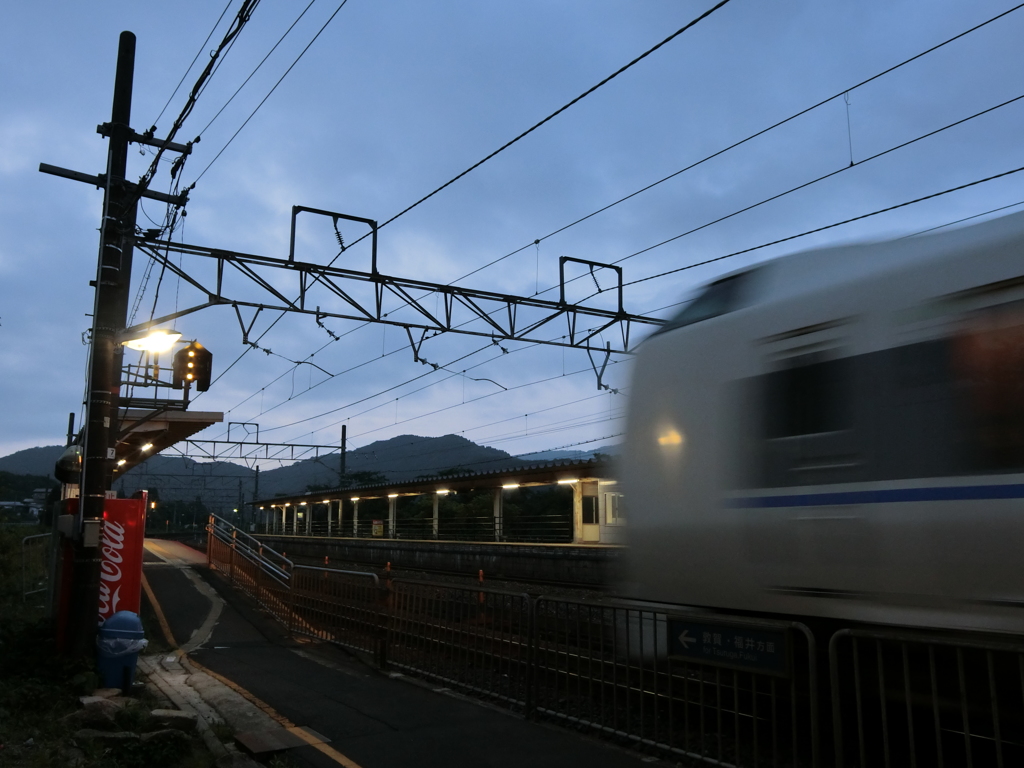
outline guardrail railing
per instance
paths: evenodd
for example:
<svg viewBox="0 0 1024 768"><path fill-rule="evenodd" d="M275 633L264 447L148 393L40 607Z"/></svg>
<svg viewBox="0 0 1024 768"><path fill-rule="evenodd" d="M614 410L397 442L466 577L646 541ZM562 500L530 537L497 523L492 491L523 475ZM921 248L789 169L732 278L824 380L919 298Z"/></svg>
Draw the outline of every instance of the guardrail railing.
<svg viewBox="0 0 1024 768"><path fill-rule="evenodd" d="M990 638L896 630L843 629L830 639L830 668L836 765L937 766L1024 766L1024 642Z"/></svg>
<svg viewBox="0 0 1024 768"><path fill-rule="evenodd" d="M506 706L528 716L565 722L620 740L724 766L770 765L817 766L820 739L816 648L813 635L800 623L750 619L675 606L646 606L618 601L584 602L443 582L388 578L382 582L376 574L295 564L274 552L275 563L232 527L210 520L209 561L293 632L372 654L380 666L390 666Z"/></svg>
<svg viewBox="0 0 1024 768"><path fill-rule="evenodd" d="M209 561L293 632L375 655L376 661L511 708L530 717L554 720L657 751L723 766L816 766L826 762L838 766L1024 766L1024 640L968 632L942 633L882 628L843 629L832 635L827 658L830 694L819 701L819 659L814 634L800 622L763 620L683 606L608 600L574 600L443 582L382 578L373 573L297 565L226 522L210 519ZM822 719L833 726L822 749Z"/></svg>
<svg viewBox="0 0 1024 768"><path fill-rule="evenodd" d="M504 704L517 711L528 713L532 697L531 656L533 637L533 599L527 594L478 587L472 588L442 582L396 579L386 585L387 637L386 664L433 679L449 687L461 689Z"/></svg>
<svg viewBox="0 0 1024 768"><path fill-rule="evenodd" d="M800 623L743 618L678 606L646 606L618 601L596 603L543 597L536 600L533 669L536 712L671 753L723 765L818 765L819 742L816 647L812 633Z"/></svg>
<svg viewBox="0 0 1024 768"><path fill-rule="evenodd" d="M50 566L52 533L45 533L23 537L21 543L21 565L22 601L26 602L30 595L49 592L51 565Z"/></svg>

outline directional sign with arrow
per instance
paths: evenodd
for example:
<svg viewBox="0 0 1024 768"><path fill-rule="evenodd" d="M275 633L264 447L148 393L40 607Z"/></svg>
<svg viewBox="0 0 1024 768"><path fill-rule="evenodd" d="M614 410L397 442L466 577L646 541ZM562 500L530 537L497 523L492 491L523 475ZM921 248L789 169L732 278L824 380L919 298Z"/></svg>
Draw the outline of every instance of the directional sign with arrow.
<svg viewBox="0 0 1024 768"><path fill-rule="evenodd" d="M762 624L715 623L670 617L668 621L669 639L669 651L672 656L707 664L788 677L790 668L790 631L785 628L776 628Z"/></svg>

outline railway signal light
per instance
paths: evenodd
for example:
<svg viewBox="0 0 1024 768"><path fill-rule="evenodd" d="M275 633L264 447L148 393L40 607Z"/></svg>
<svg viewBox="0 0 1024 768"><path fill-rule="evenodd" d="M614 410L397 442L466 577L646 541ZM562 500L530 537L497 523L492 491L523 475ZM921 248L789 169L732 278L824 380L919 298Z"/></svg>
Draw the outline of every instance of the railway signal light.
<svg viewBox="0 0 1024 768"><path fill-rule="evenodd" d="M174 355L172 370L172 387L178 389L188 386L195 386L197 391L204 392L208 390L212 374L212 353L197 342L192 342Z"/></svg>

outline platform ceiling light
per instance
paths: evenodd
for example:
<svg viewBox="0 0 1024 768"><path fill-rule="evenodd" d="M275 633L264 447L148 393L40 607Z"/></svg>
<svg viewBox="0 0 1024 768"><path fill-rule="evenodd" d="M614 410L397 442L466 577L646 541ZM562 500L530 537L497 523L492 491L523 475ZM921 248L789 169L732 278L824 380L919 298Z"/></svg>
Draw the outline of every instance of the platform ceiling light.
<svg viewBox="0 0 1024 768"><path fill-rule="evenodd" d="M559 479L557 482L558 484L563 485L574 484L578 482L578 479L574 478L569 479Z"/></svg>
<svg viewBox="0 0 1024 768"><path fill-rule="evenodd" d="M124 346L134 350L156 353L163 353L169 351L177 341L181 338L182 334L172 330L155 329L133 338L125 339L121 342Z"/></svg>
<svg viewBox="0 0 1024 768"><path fill-rule="evenodd" d="M117 466L122 466L126 464L127 462L127 460L125 459L121 459L117 462Z"/></svg>
<svg viewBox="0 0 1024 768"><path fill-rule="evenodd" d="M360 500L360 497L356 496L350 498L351 501L356 502Z"/></svg>
<svg viewBox="0 0 1024 768"><path fill-rule="evenodd" d="M504 489L516 489L520 487L521 486L517 483L512 483L510 484L506 484L502 485L503 490Z"/></svg>
<svg viewBox="0 0 1024 768"><path fill-rule="evenodd" d="M388 498L397 498L398 496L398 494L396 493L394 494L388 494Z"/></svg>
<svg viewBox="0 0 1024 768"><path fill-rule="evenodd" d="M439 495L443 496L447 495L451 492L450 491L446 489L438 489L440 490L436 490L436 494Z"/></svg>
<svg viewBox="0 0 1024 768"><path fill-rule="evenodd" d="M152 449L153 448L153 444L151 443L147 443L142 446L140 450L144 451L148 451Z"/></svg>
<svg viewBox="0 0 1024 768"><path fill-rule="evenodd" d="M307 502L301 502L300 505L305 506L307 505Z"/></svg>

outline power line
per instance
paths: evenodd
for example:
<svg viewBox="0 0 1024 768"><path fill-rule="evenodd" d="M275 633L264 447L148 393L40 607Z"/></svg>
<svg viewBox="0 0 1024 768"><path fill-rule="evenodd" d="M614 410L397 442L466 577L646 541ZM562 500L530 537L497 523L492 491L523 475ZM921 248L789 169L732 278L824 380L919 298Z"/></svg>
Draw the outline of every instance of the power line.
<svg viewBox="0 0 1024 768"><path fill-rule="evenodd" d="M716 5L628 63L539 122L441 186L379 225L378 229L390 223L435 195L557 116L619 75L707 17L729 2L731 0L722 0ZM203 176L255 114L309 47L345 4L348 0L344 0L309 44L242 125L196 179L193 185ZM349 247L363 239L364 235L352 243ZM337 259L340 253L330 263Z"/></svg>
<svg viewBox="0 0 1024 768"><path fill-rule="evenodd" d="M192 185L198 182L218 159L250 121L288 75L348 1L343 0L331 15L274 85L266 95L210 162L196 178Z"/></svg>
<svg viewBox="0 0 1024 768"><path fill-rule="evenodd" d="M1009 105L1024 99L1024 94L990 107L882 151L849 165L844 165L837 169L773 195L695 227L616 260L612 264L619 264L636 256L643 254L746 212L843 173L896 151ZM585 297L582 301L586 301L602 292L600 290ZM580 280L581 275L567 280L566 284ZM552 286L539 293L546 293L559 286ZM642 281L623 283L624 287Z"/></svg>
<svg viewBox="0 0 1024 768"><path fill-rule="evenodd" d="M949 43L981 27L994 21L1002 16L1004 16L1021 7L1024 6L1024 4L1020 4L1022 5L1017 6L1014 8L1007 11L1000 15L993 18L966 31L961 33L958 35L948 40L921 53L916 56L911 58L884 71L852 87L855 88L859 87L862 85L871 81L872 80L882 76L883 75L888 73L899 67L903 66L908 63L935 50L940 47ZM808 108L807 110L803 110L803 111L791 117L786 119L786 120L776 124L772 127L775 127L782 124L783 123L793 119L798 116L805 113L810 110L835 98L835 96L834 96L823 101L818 104ZM771 130L771 127L766 129L765 129L757 134L755 134L747 139L743 141L747 141L749 140L755 136L760 135L766 131ZM705 160L710 159L710 157L713 157L720 153L728 150L730 148L726 148L728 149L723 150L715 155L709 156L709 158L705 158ZM883 154L886 154L884 153L879 153L879 155L876 155L872 158L867 158L867 160L874 159L874 157L878 157ZM641 192L645 190L641 190L631 195L630 196L630 197ZM886 150L886 152L890 152L899 147L894 148L889 150ZM828 174L827 176L821 177L822 179L835 174ZM938 132L937 130L936 132L932 132L932 134L926 134L926 136L933 135L933 134ZM731 146L734 146L732 147L738 146L739 143L743 143L744 142L740 142ZM637 254L633 254L630 256L624 257L626 258L630 258L634 255L638 255ZM901 147L913 142L907 142L906 144L900 145ZM643 188L645 189L649 189L650 187L655 185L648 185L650 186ZM915 141L919 140L925 137L918 137L918 139L913 140ZM1006 102L1003 104L998 106L1003 106L1008 103L1010 103L1010 102ZM672 175L677 175L677 174L682 172L683 171L679 171ZM600 210L605 210L609 207L612 207L610 206L606 206L605 208ZM743 211L739 211L737 212L729 215L737 215L735 214ZM591 214L586 217L583 218L588 218L595 214ZM951 124L954 125L959 124L959 122L965 122L963 121L958 121L958 123ZM797 189L802 188L802 187L807 185L801 185L801 187L794 188ZM569 228L568 227L568 226L572 226L572 224L571 224L561 229ZM662 181L666 180L672 176L670 176L662 180ZM469 275L467 275L462 278L459 278L459 280L463 279ZM1018 99L1014 99L1010 101L1012 102L1017 100ZM768 201L761 201L763 202L758 204L761 204ZM971 118L967 118L964 120L973 119ZM994 107L991 109L995 109L999 107ZM777 199L775 198L769 198L769 200L773 199ZM980 113L977 114L981 115L979 114L984 114L984 112ZM946 128L951 127L953 126L946 126ZM662 182L655 182L655 184L660 183ZM813 183L815 182L808 182L808 184ZM628 199L628 196L627 198L623 198L623 200ZM975 115L971 117L975 117L979 115ZM561 231L563 230L555 230L557 231L555 232ZM483 270L484 267L479 268ZM287 373L286 373L281 375L287 375ZM861 161L862 163L867 161L865 160L866 161ZM706 225L703 226L709 226L710 224ZM650 278L643 278L646 279L652 279ZM642 282L640 281L633 281L636 282ZM990 110L986 110L986 112L988 111L992 111ZM814 181L822 180L818 179ZM616 203L611 204L614 205L618 203ZM579 220L577 221L582 221L583 219ZM289 398L289 402L291 399L293 398ZM944 129L938 129L941 130L946 130ZM704 162L703 160L699 162ZM643 251L639 252L637 253L643 253L641 252ZM396 352L400 350L395 350ZM749 210L747 209L742 209L745 210ZM651 246L654 247L658 247L656 246ZM688 167L692 167L694 166L690 166ZM789 191L793 191L795 190L791 190ZM788 193L784 193L782 194L786 194ZM710 223L714 223L716 222L712 222ZM495 263L497 262L493 262L491 263ZM474 271L478 271L480 270L476 270ZM470 273L468 274L472 274L474 273ZM371 362L373 361L369 361L367 362ZM720 221L721 219L717 220ZM546 236L547 237L551 235ZM1017 97L1020 98L1022 97ZM687 169L682 169L685 170ZM398 217L393 217L396 218ZM556 233L551 233L554 234ZM380 358L375 358L378 359ZM319 382L322 383L324 382ZM310 390L305 390L308 391Z"/></svg>
<svg viewBox="0 0 1024 768"><path fill-rule="evenodd" d="M162 144L157 150L151 165L139 180L136 192L130 196L129 207L134 204L149 185L154 177L165 149L174 139L178 131L192 112L200 94L217 66L222 53L232 45L234 40L245 26L261 0L243 0L242 4L227 32L211 56L209 61L194 85L183 108L174 122ZM176 169L181 167L177 163L183 163L185 157L183 154L172 168L172 176L176 175Z"/></svg>
<svg viewBox="0 0 1024 768"><path fill-rule="evenodd" d="M155 127L192 69L219 25L234 0L228 0L228 1L217 20L213 26L177 85L158 115L152 123Z"/></svg>
<svg viewBox="0 0 1024 768"><path fill-rule="evenodd" d="M223 105L210 120L199 133L200 136L204 134L258 71L297 24L316 1L317 0L310 0L309 4L307 5L270 50Z"/></svg>
<svg viewBox="0 0 1024 768"><path fill-rule="evenodd" d="M505 390L501 391L493 392L473 398L462 403L453 404L416 417L419 418L440 413L498 395L504 394L511 391L516 391L527 387L577 375L590 372L590 368L581 368L581 369L567 373L540 379L509 387ZM327 412L283 426L290 426L324 416L344 409L373 398L399 387L409 383L416 379L412 379L389 389L375 394L349 404ZM335 426L341 422L339 421L314 430L314 433ZM361 433L361 435L369 434L374 431L379 431L379 429L384 429L397 425L393 424L368 432ZM608 365L616 365L623 361L610 361Z"/></svg>
<svg viewBox="0 0 1024 768"><path fill-rule="evenodd" d="M721 0L717 4L679 29L564 105L454 177L379 225L378 229L391 223L448 187L553 119L671 41L685 32L727 4L731 0ZM363 236L354 241L352 245L367 236Z"/></svg>
<svg viewBox="0 0 1024 768"><path fill-rule="evenodd" d="M827 225L809 230L800 233L703 261L628 282L623 285L632 285L719 261L736 256L744 254L847 224L925 201L1024 171L1024 166L1014 169L908 201Z"/></svg>
<svg viewBox="0 0 1024 768"><path fill-rule="evenodd" d="M1024 205L1024 201L1020 201L1015 203L1003 206L949 222L906 235L897 239L904 239L913 237L960 223L1001 211Z"/></svg>
<svg viewBox="0 0 1024 768"><path fill-rule="evenodd" d="M964 31L907 59L783 119L707 156L590 213L472 271L454 280L453 284L458 282L523 251L524 250L585 221L663 183L726 153L802 116L842 96L890 73L996 21L1024 7L1024 2Z"/></svg>
<svg viewBox="0 0 1024 768"><path fill-rule="evenodd" d="M1023 7L1022 3L960 33L827 98L700 160L550 233L539 239L453 280L452 285L523 250L528 247L561 232L649 189L797 118L851 91L861 87L941 48ZM823 180L849 169L870 161L1017 101L1024 97L1019 96L896 146L822 176L695 228L673 238L617 260L615 264L715 224ZM556 285L534 294L539 295L553 290ZM578 278L570 278L567 282L574 282ZM591 298L597 294L592 294L586 298Z"/></svg>
<svg viewBox="0 0 1024 768"><path fill-rule="evenodd" d="M793 235L729 254L682 267L626 283L624 285L631 285L722 260L792 240L876 215L901 208L1016 173L1024 170L1024 166L1016 169L982 179L919 198L855 217ZM436 414L464 404L462 403L422 415L418 418ZM528 384L509 388L509 391L531 385L538 382L532 382ZM471 402L489 397L496 393L491 393L475 399ZM371 431L378 431L394 425L388 425ZM584 372L589 369L582 369L572 374ZM551 381L550 377L540 381ZM621 361L612 361L613 365Z"/></svg>
<svg viewBox="0 0 1024 768"><path fill-rule="evenodd" d="M723 216L656 244L619 259L612 263L617 264L629 259L738 215L844 172L860 165L882 157L903 148L1011 104L1024 99L1024 94L983 110L885 150L848 166L844 165L840 168ZM643 280L634 281L624 284L629 285L651 278L644 278ZM591 298L598 294L592 294L586 298ZM569 282L579 278L571 278ZM553 290L549 288L543 292Z"/></svg>

